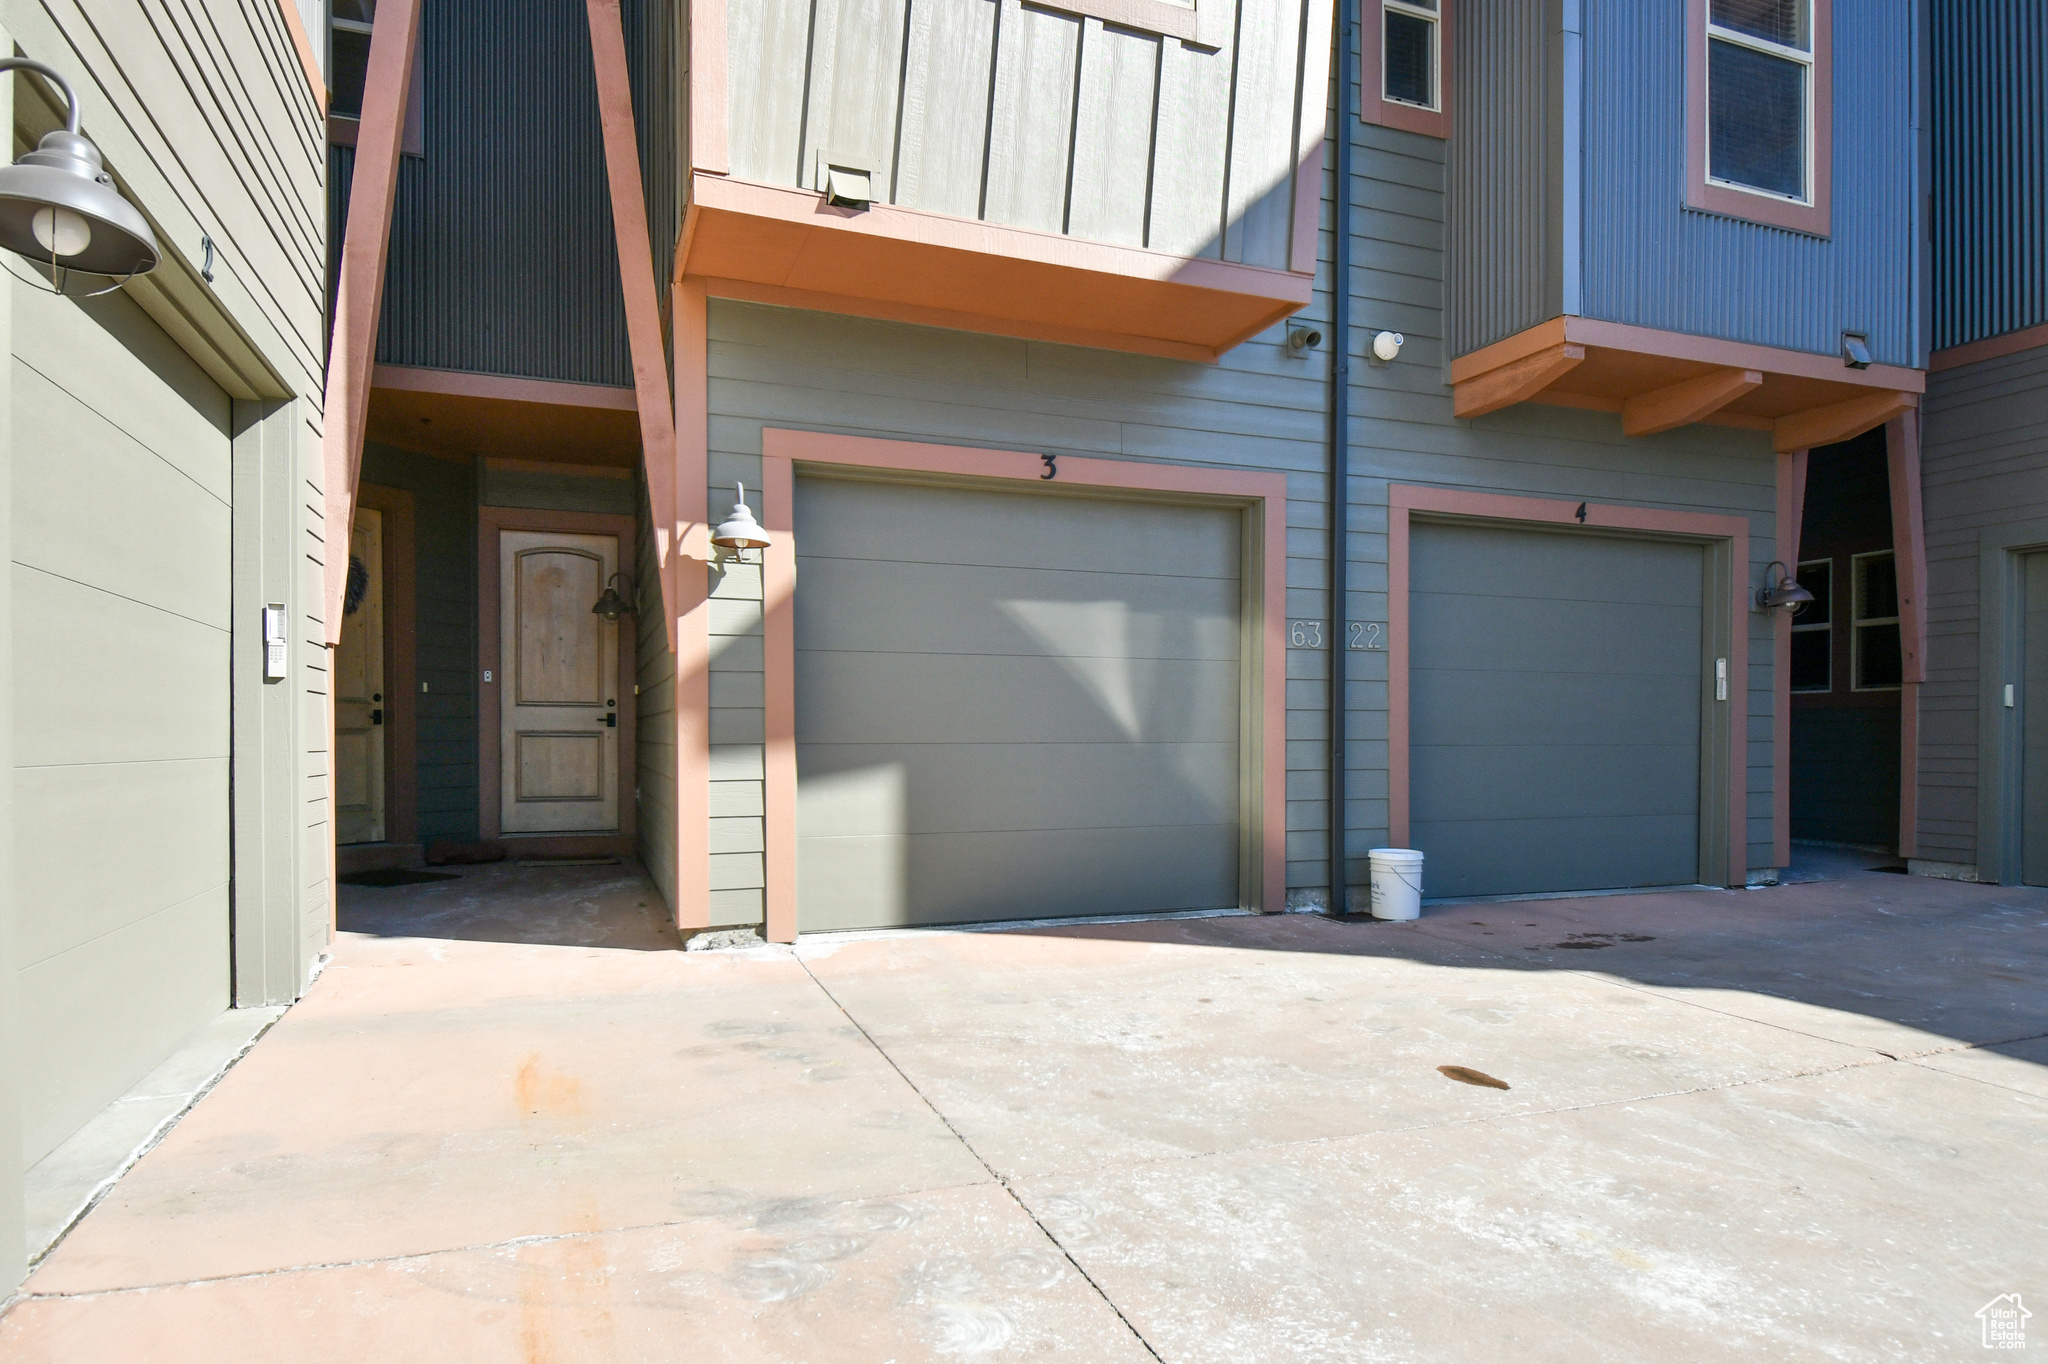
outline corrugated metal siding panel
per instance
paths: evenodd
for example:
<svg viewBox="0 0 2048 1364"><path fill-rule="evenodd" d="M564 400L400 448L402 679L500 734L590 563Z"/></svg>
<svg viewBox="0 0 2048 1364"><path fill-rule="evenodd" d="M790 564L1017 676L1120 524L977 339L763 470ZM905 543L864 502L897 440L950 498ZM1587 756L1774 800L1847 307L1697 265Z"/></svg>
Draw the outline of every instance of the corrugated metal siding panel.
<svg viewBox="0 0 2048 1364"><path fill-rule="evenodd" d="M2048 9L2036 0L1932 0L1931 47L1933 166L1933 345L1937 350L2048 322L2048 140Z"/></svg>
<svg viewBox="0 0 2048 1364"><path fill-rule="evenodd" d="M681 170L682 140L680 134L678 21L673 0L622 0L622 14L634 101L635 123L656 280L664 298L671 278L681 219Z"/></svg>
<svg viewBox="0 0 2048 1364"><path fill-rule="evenodd" d="M1521 0L1469 0L1458 8L1454 75L1455 135L1448 143L1449 231L1448 328L1451 356L1463 355L1557 315L1559 305L1549 282L1558 247L1558 205L1547 168L1547 149L1556 117L1545 76L1546 7Z"/></svg>
<svg viewBox="0 0 2048 1364"><path fill-rule="evenodd" d="M1921 689L1919 855L1932 860L1976 864L1978 854L1980 639L1983 615L1996 604L1980 602L1980 536L1986 527L2048 519L2048 346L1929 375L1923 421L1924 512L1928 561L1928 679Z"/></svg>
<svg viewBox="0 0 2048 1364"><path fill-rule="evenodd" d="M1916 158L1912 113L1914 27L1912 0L1875 0L1838 8L1835 25L1832 238L1824 239L1684 209L1684 6L1624 0L1584 0L1586 99L1583 306L1586 315L1655 328L1821 353L1836 353L1842 329L1866 330L1881 362L1920 365L1914 318Z"/></svg>
<svg viewBox="0 0 2048 1364"><path fill-rule="evenodd" d="M402 159L376 358L385 363L625 386L631 377L585 8L527 0L438 0L425 8L421 41L425 44L426 156ZM632 4L628 18L645 14L641 4Z"/></svg>

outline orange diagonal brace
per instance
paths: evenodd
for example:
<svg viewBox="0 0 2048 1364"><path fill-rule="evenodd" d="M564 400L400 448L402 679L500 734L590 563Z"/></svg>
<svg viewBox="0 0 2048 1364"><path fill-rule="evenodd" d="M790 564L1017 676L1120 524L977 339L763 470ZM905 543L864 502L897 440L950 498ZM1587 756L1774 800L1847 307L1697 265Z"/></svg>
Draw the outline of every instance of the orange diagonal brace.
<svg viewBox="0 0 2048 1364"><path fill-rule="evenodd" d="M679 529L675 493L675 426L635 128L629 74L619 0L587 0L598 100L634 380L659 577L662 583L668 648L675 651L675 570Z"/></svg>
<svg viewBox="0 0 2048 1364"><path fill-rule="evenodd" d="M356 485L360 465L407 97L419 27L420 0L386 0L372 32L343 247L339 267L325 389L323 436L325 547L323 611L325 636L329 646L339 643Z"/></svg>

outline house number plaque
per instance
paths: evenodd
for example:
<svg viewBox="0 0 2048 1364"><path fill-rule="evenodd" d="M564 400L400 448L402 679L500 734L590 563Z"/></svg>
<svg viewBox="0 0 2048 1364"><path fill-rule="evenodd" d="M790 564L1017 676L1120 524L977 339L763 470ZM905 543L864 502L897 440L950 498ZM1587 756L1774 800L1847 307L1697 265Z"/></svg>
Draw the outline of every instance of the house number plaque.
<svg viewBox="0 0 2048 1364"><path fill-rule="evenodd" d="M1346 623L1346 649L1353 651L1384 651L1386 647L1386 630L1384 622L1370 621L1351 621ZM1328 647L1324 622L1319 620L1289 620L1288 625L1289 647L1305 649L1320 649Z"/></svg>

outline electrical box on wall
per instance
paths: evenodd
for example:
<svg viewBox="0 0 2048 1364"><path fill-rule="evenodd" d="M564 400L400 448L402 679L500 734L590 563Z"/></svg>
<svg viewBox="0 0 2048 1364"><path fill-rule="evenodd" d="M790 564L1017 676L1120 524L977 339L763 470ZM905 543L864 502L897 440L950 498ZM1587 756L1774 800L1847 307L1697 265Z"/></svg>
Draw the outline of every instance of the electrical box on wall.
<svg viewBox="0 0 2048 1364"><path fill-rule="evenodd" d="M287 675L285 608L283 604L268 604L263 611L264 675L266 681L283 680Z"/></svg>

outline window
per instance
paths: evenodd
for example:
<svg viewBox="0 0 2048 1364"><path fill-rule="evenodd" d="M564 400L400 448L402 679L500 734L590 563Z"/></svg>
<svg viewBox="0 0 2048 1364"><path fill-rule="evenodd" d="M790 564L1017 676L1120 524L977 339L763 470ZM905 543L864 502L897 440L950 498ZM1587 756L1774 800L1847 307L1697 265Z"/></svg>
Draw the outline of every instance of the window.
<svg viewBox="0 0 2048 1364"><path fill-rule="evenodd" d="M1449 136L1451 21L1452 0L1377 0L1377 20L1371 3L1366 7L1361 36L1361 116L1364 121L1437 137Z"/></svg>
<svg viewBox="0 0 2048 1364"><path fill-rule="evenodd" d="M1824 693L1832 690L1832 560L1805 561L1799 565L1797 579L1800 585L1813 594L1813 602L1803 607L1792 618L1790 669L1790 689L1795 692Z"/></svg>
<svg viewBox="0 0 2048 1364"><path fill-rule="evenodd" d="M1853 586L1852 687L1859 691L1897 689L1902 679L1901 643L1895 558L1892 551L1857 555L1851 559Z"/></svg>
<svg viewBox="0 0 2048 1364"><path fill-rule="evenodd" d="M1829 162L1831 155L1831 0L1687 0L1691 31L1688 48L1688 204L1694 208L1820 235L1828 233Z"/></svg>

